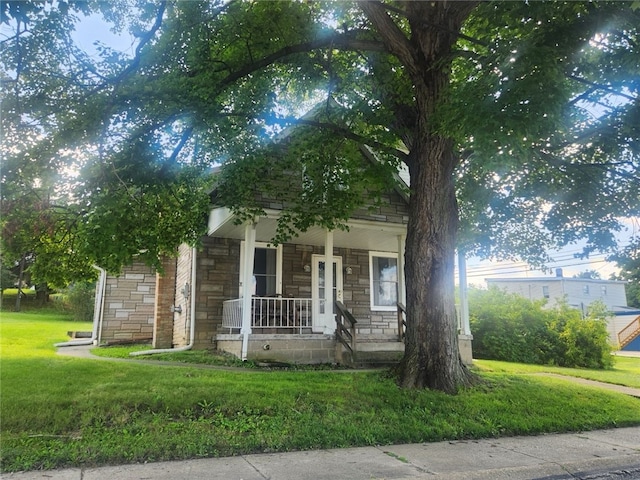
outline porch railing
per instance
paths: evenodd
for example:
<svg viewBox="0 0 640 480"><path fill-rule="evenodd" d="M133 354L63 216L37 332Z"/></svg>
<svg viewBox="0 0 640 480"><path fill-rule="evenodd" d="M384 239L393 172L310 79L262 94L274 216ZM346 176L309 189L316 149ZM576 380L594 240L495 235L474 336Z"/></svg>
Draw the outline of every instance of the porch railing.
<svg viewBox="0 0 640 480"><path fill-rule="evenodd" d="M397 302L397 319L398 327L397 325L398 333L398 341L403 342L405 337L406 327L407 326L406 321L406 309L403 303Z"/></svg>
<svg viewBox="0 0 640 480"><path fill-rule="evenodd" d="M335 354L336 362L340 364L344 364L342 346L344 346L351 355L350 362L354 363L356 359L356 320L352 314L341 301L335 301L336 311L336 349Z"/></svg>
<svg viewBox="0 0 640 480"><path fill-rule="evenodd" d="M312 300L308 298L278 297L252 297L251 308L251 327L265 329L285 329L302 333L303 329L312 327ZM223 328L238 329L242 328L243 304L243 299L236 299L223 302Z"/></svg>

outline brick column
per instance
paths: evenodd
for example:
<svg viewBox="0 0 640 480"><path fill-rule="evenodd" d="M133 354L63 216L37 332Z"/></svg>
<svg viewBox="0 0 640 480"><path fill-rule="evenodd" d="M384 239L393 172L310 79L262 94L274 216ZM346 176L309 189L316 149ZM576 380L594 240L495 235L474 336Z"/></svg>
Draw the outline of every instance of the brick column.
<svg viewBox="0 0 640 480"><path fill-rule="evenodd" d="M155 298L156 302L154 316L153 348L172 348L174 314L172 311L175 299L175 287L177 263L176 258L165 257L161 260L164 270L164 275L157 274L156 279L156 293Z"/></svg>

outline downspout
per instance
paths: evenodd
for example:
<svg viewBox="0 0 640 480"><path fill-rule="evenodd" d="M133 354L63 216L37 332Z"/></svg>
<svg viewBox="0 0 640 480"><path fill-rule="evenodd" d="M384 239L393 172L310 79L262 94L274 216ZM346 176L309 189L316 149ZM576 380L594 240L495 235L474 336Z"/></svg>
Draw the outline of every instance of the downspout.
<svg viewBox="0 0 640 480"><path fill-rule="evenodd" d="M190 338L189 342L186 346L174 348L145 350L132 352L128 355L132 356L137 356L167 353L177 353L189 350L193 348L195 341L195 321L196 299L196 281L197 277L196 273L197 259L197 250L194 246L192 250L192 260L191 273L190 310L189 314L190 322Z"/></svg>
<svg viewBox="0 0 640 480"><path fill-rule="evenodd" d="M96 289L96 296L94 309L92 334L90 339L84 339L57 343L53 345L56 347L80 346L85 345L94 345L99 344L102 326L104 307L106 284L106 279L107 275L106 270L93 264L93 267L100 272L98 283Z"/></svg>

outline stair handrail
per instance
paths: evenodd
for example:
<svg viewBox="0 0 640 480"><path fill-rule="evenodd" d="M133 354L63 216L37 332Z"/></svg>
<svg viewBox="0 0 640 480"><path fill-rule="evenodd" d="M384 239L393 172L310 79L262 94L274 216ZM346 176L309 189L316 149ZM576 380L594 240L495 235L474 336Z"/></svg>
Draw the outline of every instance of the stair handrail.
<svg viewBox="0 0 640 480"><path fill-rule="evenodd" d="M356 325L357 321L353 315L341 301L335 301L336 311L336 330L335 334L336 338L336 353L335 355L337 363L343 363L342 346L344 346L351 354L352 361L355 361L356 349Z"/></svg>
<svg viewBox="0 0 640 480"><path fill-rule="evenodd" d="M618 338L619 346L621 349L633 341L640 333L640 315L633 320L618 333Z"/></svg>
<svg viewBox="0 0 640 480"><path fill-rule="evenodd" d="M397 304L397 310L398 332L398 341L403 342L405 337L406 327L407 326L406 321L406 308L403 303L399 302Z"/></svg>

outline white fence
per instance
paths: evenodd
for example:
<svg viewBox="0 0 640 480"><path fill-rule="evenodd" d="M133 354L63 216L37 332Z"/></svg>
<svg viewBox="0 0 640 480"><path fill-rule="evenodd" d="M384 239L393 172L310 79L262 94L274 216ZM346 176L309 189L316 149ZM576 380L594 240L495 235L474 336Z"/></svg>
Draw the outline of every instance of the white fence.
<svg viewBox="0 0 640 480"><path fill-rule="evenodd" d="M251 324L252 328L262 328L285 329L301 332L303 328L308 328L312 326L312 300L308 298L276 297L252 297L252 303ZM242 321L243 299L236 299L223 302L223 328L238 329L242 328Z"/></svg>

